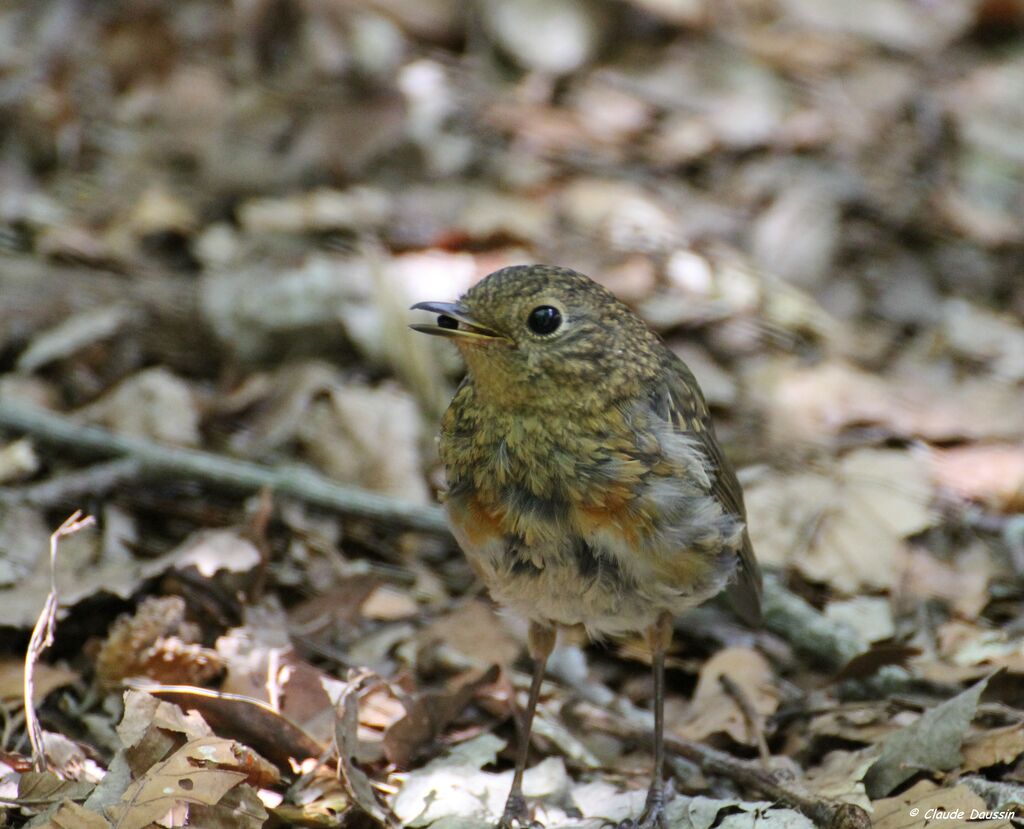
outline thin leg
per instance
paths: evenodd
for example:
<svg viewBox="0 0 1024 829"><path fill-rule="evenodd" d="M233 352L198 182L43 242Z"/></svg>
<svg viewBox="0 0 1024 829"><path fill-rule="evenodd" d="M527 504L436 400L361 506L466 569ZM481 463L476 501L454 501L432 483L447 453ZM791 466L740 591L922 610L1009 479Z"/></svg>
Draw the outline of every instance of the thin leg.
<svg viewBox="0 0 1024 829"><path fill-rule="evenodd" d="M532 680L521 733L520 732L513 782L503 815L498 825L498 829L511 829L536 825L530 820L522 790L522 782L529 751L532 724L548 657L553 649L556 638L555 629L531 622L529 633L529 649L534 662Z"/></svg>
<svg viewBox="0 0 1024 829"><path fill-rule="evenodd" d="M671 641L672 633L672 616L663 614L648 631L648 638L652 651L652 659L654 682L654 768L651 785L647 797L645 808L639 822L640 829L668 829L664 811L665 796L664 775L664 698L665 694L664 673L665 654Z"/></svg>

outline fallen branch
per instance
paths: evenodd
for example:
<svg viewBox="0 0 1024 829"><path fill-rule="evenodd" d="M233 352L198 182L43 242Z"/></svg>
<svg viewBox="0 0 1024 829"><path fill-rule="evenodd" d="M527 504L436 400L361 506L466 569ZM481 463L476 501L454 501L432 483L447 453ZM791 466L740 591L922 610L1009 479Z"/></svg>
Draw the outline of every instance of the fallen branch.
<svg viewBox="0 0 1024 829"><path fill-rule="evenodd" d="M861 807L852 804L812 796L790 784L781 783L768 771L759 765L736 758L724 752L702 744L680 739L671 735L665 735L665 745L669 751L696 764L705 772L728 778L740 786L772 801L782 803L798 810L819 826L829 829L869 829L872 824L868 815ZM627 722L615 714L588 704L585 714L589 725L597 730L616 736L650 743L654 739L651 729L634 722Z"/></svg>
<svg viewBox="0 0 1024 829"><path fill-rule="evenodd" d="M437 533L446 532L447 526L441 510L437 506L411 503L358 488L339 484L305 467L292 466L270 467L197 450L158 444L142 438L118 434L42 409L0 401L0 429L31 435L40 442L54 445L92 457L127 457L137 461L141 476L190 478L229 489L252 492L267 488L279 495L289 496L349 515L397 523L409 528Z"/></svg>
<svg viewBox="0 0 1024 829"><path fill-rule="evenodd" d="M305 467L292 466L270 467L197 450L158 444L142 438L117 434L47 410L0 402L0 428L30 435L37 440L92 457L121 458L135 462L139 476L191 478L215 486L248 492L264 489L349 515L374 519L434 533L446 533L448 528L440 507L410 503L356 487L341 485ZM836 671L866 647L851 629L828 619L807 602L784 587L778 579L770 575L764 580L764 627L785 638L812 661ZM52 494L44 490L39 496Z"/></svg>
<svg viewBox="0 0 1024 829"><path fill-rule="evenodd" d="M16 487L0 488L0 502L19 503L42 507L51 507L70 502L79 502L84 499L102 496L125 481L138 477L140 470L138 462L129 456L98 463L88 467L59 474L38 483Z"/></svg>

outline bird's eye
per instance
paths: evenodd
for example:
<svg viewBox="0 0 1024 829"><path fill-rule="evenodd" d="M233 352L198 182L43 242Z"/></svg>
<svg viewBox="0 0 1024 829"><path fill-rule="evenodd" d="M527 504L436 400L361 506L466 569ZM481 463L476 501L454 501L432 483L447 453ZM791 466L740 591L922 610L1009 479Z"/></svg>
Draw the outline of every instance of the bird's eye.
<svg viewBox="0 0 1024 829"><path fill-rule="evenodd" d="M552 306L545 305L534 308L530 313L527 322L528 326L533 333L540 335L548 335L553 333L562 325L562 316L559 310Z"/></svg>

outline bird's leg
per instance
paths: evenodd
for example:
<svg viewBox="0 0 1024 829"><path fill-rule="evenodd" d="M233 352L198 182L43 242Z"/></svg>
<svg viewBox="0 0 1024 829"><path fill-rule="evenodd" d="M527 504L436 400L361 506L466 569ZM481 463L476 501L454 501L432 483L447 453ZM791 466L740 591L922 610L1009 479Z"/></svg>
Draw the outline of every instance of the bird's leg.
<svg viewBox="0 0 1024 829"><path fill-rule="evenodd" d="M664 698L665 694L664 671L665 654L672 639L672 616L664 612L647 631L648 641L652 651L652 661L654 681L654 767L651 785L647 797L644 811L638 823L639 829L668 829L664 811L665 801L664 768Z"/></svg>
<svg viewBox="0 0 1024 829"><path fill-rule="evenodd" d="M529 651L534 661L532 678L527 705L520 734L512 785L498 829L517 829L540 826L531 820L522 791L522 782L528 756L532 724L548 657L553 649L556 639L556 630L552 627L544 626L532 621L529 630Z"/></svg>

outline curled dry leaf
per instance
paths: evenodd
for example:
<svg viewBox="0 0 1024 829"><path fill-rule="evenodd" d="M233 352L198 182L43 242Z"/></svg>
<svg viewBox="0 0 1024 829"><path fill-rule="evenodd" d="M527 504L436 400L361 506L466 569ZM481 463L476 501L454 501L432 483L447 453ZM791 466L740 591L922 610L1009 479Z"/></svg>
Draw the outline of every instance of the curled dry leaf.
<svg viewBox="0 0 1024 829"><path fill-rule="evenodd" d="M146 677L163 683L200 685L219 673L222 667L217 653L201 646L199 627L185 619L186 608L184 600L177 596L146 598L132 615L123 615L113 625L96 658L96 675L101 684L109 688L116 687L126 677Z"/></svg>

